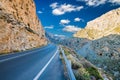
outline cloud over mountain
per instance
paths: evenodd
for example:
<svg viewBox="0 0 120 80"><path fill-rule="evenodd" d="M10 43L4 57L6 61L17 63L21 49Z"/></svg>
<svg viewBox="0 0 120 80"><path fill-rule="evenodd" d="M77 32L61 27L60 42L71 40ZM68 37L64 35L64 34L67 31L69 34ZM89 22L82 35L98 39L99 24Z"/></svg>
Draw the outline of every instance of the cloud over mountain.
<svg viewBox="0 0 120 80"><path fill-rule="evenodd" d="M69 26L65 26L63 29L63 31L72 32L73 32L73 33L78 31L82 29L78 27L73 25L67 25Z"/></svg>

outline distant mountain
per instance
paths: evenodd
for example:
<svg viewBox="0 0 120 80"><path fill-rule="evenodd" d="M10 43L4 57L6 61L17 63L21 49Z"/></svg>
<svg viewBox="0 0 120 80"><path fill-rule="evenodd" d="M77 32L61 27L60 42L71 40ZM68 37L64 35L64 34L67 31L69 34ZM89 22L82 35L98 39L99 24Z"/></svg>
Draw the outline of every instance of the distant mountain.
<svg viewBox="0 0 120 80"><path fill-rule="evenodd" d="M102 16L99 17L94 20L91 21L87 23L87 27L86 25L85 29L83 29L79 31L75 34L74 33L74 37L82 38L86 38L92 40L98 39L103 37L106 36L110 35L111 34L120 34L120 8L114 10L107 12L107 13L102 15Z"/></svg>
<svg viewBox="0 0 120 80"><path fill-rule="evenodd" d="M32 48L41 46L46 44L47 42L45 36L44 31L41 24L38 19L36 15L36 11L35 7L34 0L0 0L0 53L3 54L1 53L6 53L11 52L24 50Z"/></svg>
<svg viewBox="0 0 120 80"><path fill-rule="evenodd" d="M80 49L82 47L89 42L90 42L90 40L83 38L72 38L74 37L70 38L66 37L57 35L57 36L53 34L49 33L46 33L46 37L50 40L49 41L53 43L62 45L67 46L70 48L74 49L76 51Z"/></svg>

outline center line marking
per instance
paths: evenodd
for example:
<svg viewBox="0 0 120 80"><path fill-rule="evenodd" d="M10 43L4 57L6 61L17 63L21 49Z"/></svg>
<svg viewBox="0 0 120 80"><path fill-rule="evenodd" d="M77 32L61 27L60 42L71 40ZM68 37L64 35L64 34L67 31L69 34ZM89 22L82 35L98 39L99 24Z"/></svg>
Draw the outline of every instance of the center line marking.
<svg viewBox="0 0 120 80"><path fill-rule="evenodd" d="M57 51L55 53L47 63L42 69L35 77L33 80L38 80L39 78L45 70L47 67L51 62L56 55L58 51L58 48Z"/></svg>

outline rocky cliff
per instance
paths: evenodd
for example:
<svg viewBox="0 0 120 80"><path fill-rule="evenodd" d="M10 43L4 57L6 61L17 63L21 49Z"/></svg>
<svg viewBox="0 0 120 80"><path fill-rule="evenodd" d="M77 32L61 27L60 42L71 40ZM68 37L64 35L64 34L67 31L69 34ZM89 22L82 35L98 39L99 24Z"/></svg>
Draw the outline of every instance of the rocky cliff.
<svg viewBox="0 0 120 80"><path fill-rule="evenodd" d="M88 22L86 27L84 27L86 28L79 31L75 34L74 33L74 37L85 38L91 39L92 40L101 38L105 36L107 36L111 34L120 34L120 8L110 11L103 15L97 18L96 19L89 22Z"/></svg>
<svg viewBox="0 0 120 80"><path fill-rule="evenodd" d="M0 0L0 53L6 53L11 52L24 50L29 49L34 47L38 47L46 44L47 43L44 33L44 29L43 31L42 26L38 19L36 15L36 11L35 7L36 8L33 0Z"/></svg>

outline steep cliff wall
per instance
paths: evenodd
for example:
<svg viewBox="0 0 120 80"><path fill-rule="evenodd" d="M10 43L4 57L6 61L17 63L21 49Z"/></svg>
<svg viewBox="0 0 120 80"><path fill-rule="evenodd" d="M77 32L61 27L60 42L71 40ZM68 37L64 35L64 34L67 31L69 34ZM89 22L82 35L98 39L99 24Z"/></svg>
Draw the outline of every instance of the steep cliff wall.
<svg viewBox="0 0 120 80"><path fill-rule="evenodd" d="M44 30L43 31L42 26L38 19L36 15L36 11L35 7L36 8L33 0L1 0L0 3L0 53L5 53L9 52L18 51L29 49L34 47L38 47L46 44L47 42L45 37Z"/></svg>

